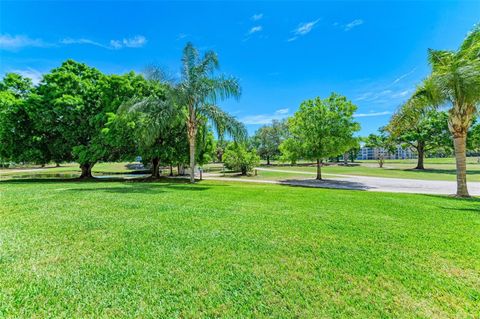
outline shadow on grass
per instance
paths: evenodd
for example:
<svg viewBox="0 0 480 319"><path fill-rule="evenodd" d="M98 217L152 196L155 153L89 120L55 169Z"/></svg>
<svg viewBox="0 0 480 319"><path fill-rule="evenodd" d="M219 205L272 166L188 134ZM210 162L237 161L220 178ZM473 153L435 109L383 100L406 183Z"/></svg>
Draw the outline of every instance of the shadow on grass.
<svg viewBox="0 0 480 319"><path fill-rule="evenodd" d="M346 190L360 190L365 191L372 188L362 183L356 182L335 180L331 179L324 180L308 179L288 179L286 180L280 180L278 184L285 186L298 187L321 188L335 189Z"/></svg>
<svg viewBox="0 0 480 319"><path fill-rule="evenodd" d="M82 187L71 189L66 189L65 191L75 192L96 191L101 191L115 193L157 193L167 190L177 190L200 191L207 190L216 185L212 184L204 185L198 183L193 185L184 179L179 179L162 177L158 179L144 178L133 179L111 178L100 178L80 179L76 178L66 179L12 179L0 181L0 184L14 184L18 185L33 184L47 184L64 183L72 185L80 185L84 186L109 183L119 183L123 186L103 187Z"/></svg>
<svg viewBox="0 0 480 319"><path fill-rule="evenodd" d="M388 169L390 170L394 170L410 172L425 173L443 174L455 176L456 174L456 170L454 169L432 169L428 168L421 170L423 169L408 168L410 169L397 169L393 168L395 169ZM480 175L480 170L467 170L467 175Z"/></svg>

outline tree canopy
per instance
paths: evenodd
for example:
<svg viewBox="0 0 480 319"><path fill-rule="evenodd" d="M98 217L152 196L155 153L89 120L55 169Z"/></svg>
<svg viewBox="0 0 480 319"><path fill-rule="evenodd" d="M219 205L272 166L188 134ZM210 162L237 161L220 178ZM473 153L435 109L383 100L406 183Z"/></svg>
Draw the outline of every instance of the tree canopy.
<svg viewBox="0 0 480 319"><path fill-rule="evenodd" d="M360 126L358 122L354 121L353 115L357 107L345 97L332 92L328 98L322 99L318 97L312 100L305 101L301 104L299 109L289 121L289 128L293 138L298 141L302 153L302 157L317 161L317 179L321 179L321 163L325 158L332 157L342 154L350 147L353 134L359 130Z"/></svg>

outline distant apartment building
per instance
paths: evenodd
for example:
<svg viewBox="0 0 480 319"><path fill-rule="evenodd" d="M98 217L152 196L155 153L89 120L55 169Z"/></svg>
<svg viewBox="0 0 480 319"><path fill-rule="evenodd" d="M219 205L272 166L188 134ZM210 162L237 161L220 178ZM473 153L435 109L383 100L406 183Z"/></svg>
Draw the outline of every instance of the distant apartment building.
<svg viewBox="0 0 480 319"><path fill-rule="evenodd" d="M384 156L385 159L413 159L417 157L416 153L410 148L403 148L402 146L398 145L393 153L385 153ZM373 160L378 159L380 153L385 152L384 149L380 148L365 147L361 147L357 155L357 160Z"/></svg>

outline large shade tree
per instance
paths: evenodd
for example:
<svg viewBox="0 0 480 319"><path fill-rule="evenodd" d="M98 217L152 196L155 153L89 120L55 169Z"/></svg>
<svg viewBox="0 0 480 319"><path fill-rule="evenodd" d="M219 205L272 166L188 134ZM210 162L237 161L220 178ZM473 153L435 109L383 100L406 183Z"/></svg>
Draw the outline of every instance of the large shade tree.
<svg viewBox="0 0 480 319"><path fill-rule="evenodd" d="M467 133L474 117L478 111L480 100L480 24L469 33L458 50L454 51L438 50L429 50L428 59L432 69L431 75L426 79L422 89L417 91L416 97L429 99L432 105L443 106L448 106L448 125L453 138L456 162L457 184L457 190L456 195L460 197L469 197L466 175L466 147Z"/></svg>
<svg viewBox="0 0 480 319"><path fill-rule="evenodd" d="M152 95L152 89L143 77L132 72L121 76L108 76L96 69L72 60L68 60L60 66L44 76L36 91L37 95L35 101L31 101L37 111L32 115L34 120L37 124L36 129L44 133L51 146L50 152L56 162L73 160L80 164L82 178L92 177L92 168L99 160L112 159L109 146L102 131L108 121L108 113L116 112L119 106L124 100L137 96Z"/></svg>
<svg viewBox="0 0 480 319"><path fill-rule="evenodd" d="M392 138L399 144L405 144L409 147L417 151L417 164L415 169L424 169L424 159L426 154L434 149L450 147L452 143L447 123L448 113L425 107L422 101L417 99L412 99L400 107L392 117L386 128Z"/></svg>
<svg viewBox="0 0 480 319"><path fill-rule="evenodd" d="M317 161L317 179L322 179L321 172L321 167L322 163L325 158L334 157L344 153L350 147L353 134L360 129L360 125L354 120L353 115L357 107L343 96L333 93L328 98L322 99L318 97L314 99L305 101L302 103L299 109L289 121L289 128L292 134L292 138L296 139L301 146L303 157Z"/></svg>

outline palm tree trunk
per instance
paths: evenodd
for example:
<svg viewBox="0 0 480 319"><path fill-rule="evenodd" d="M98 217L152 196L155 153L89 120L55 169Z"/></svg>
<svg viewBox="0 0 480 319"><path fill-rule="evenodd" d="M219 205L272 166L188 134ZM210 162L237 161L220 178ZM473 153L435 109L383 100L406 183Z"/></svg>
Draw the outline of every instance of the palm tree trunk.
<svg viewBox="0 0 480 319"><path fill-rule="evenodd" d="M417 169L424 169L424 164L425 142L421 141L419 141L417 147L418 158L417 161L417 166L414 168Z"/></svg>
<svg viewBox="0 0 480 319"><path fill-rule="evenodd" d="M466 174L466 134L461 134L454 136L454 144L456 164L456 169L457 191L456 196L461 197L470 197L467 187Z"/></svg>
<svg viewBox="0 0 480 319"><path fill-rule="evenodd" d="M318 180L322 180L321 169L321 160L319 159L317 159L317 174L316 179Z"/></svg>
<svg viewBox="0 0 480 319"><path fill-rule="evenodd" d="M195 183L195 175L194 177L195 171L194 172L195 166L195 136L189 138L189 146L190 166L190 183Z"/></svg>

